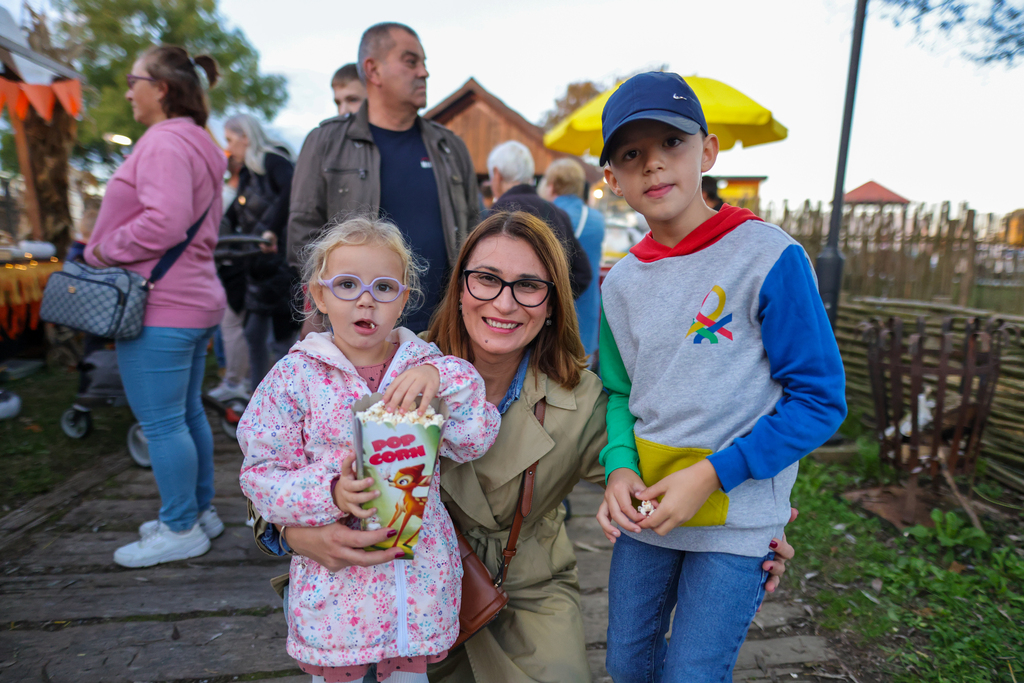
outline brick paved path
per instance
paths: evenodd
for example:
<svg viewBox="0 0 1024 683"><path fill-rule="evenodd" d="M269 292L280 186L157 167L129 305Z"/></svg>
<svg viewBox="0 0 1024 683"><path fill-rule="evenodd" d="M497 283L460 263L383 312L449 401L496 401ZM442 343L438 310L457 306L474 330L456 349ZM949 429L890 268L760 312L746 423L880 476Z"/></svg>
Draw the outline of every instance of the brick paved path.
<svg viewBox="0 0 1024 683"><path fill-rule="evenodd" d="M0 681L42 681L88 683L134 681L190 683L272 679L277 683L307 681L284 651L286 633L280 602L267 581L288 569L286 562L265 556L256 549L245 521L245 502L236 483L241 456L237 444L216 433L216 507L227 528L206 556L142 570L127 570L112 564L113 550L137 538L137 525L155 517L160 502L151 472L132 466L126 454L112 456L57 490L0 519L0 659ZM805 664L830 659L824 638L787 634L791 627L810 618L801 605L769 600L759 616L740 654L735 681L815 681ZM588 650L595 681L610 681L604 669L607 587L610 547L593 519L601 494L598 487L582 483L572 495L574 517L567 528L577 548Z"/></svg>

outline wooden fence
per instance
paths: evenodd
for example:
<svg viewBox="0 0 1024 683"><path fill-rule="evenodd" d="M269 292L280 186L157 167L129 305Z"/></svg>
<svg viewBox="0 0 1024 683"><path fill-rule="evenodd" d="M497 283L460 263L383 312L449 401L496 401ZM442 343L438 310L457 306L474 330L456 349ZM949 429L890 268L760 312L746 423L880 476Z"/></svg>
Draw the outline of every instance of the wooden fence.
<svg viewBox="0 0 1024 683"><path fill-rule="evenodd" d="M847 397L851 414L865 414L868 422L874 418L866 356L867 348L858 329L859 323L874 318L902 317L909 328L919 316L926 316L929 334L937 334L944 317L954 319L954 330L962 332L966 318L997 316L1024 329L1024 316L1001 314L949 304L904 300L845 296L840 304L836 335L843 358L847 377ZM990 418L983 437L982 457L987 475L1018 490L1024 491L1024 344L1020 338L1015 338L1004 348L1000 376Z"/></svg>
<svg viewBox="0 0 1024 683"><path fill-rule="evenodd" d="M940 206L874 207L857 206L844 212L839 246L846 258L843 291L852 296L868 296L945 303L1020 315L1024 315L1024 249L1003 244L1002 218L993 214L979 214L962 204L953 216L947 201ZM785 205L780 213L767 208L765 219L782 227L801 243L813 258L819 253L827 237L830 215L819 203L815 206L807 202L798 210L792 211Z"/></svg>

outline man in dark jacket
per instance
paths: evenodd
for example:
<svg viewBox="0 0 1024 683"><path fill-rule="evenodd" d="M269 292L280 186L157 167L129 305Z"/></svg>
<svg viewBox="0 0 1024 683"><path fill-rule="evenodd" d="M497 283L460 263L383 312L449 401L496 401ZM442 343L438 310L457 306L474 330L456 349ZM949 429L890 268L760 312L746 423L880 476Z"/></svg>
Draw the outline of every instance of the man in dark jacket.
<svg viewBox="0 0 1024 683"><path fill-rule="evenodd" d="M415 332L425 330L443 292L448 270L456 260L460 244L479 219L478 190L472 160L463 141L449 130L417 115L426 103L425 53L415 31L399 23L382 23L367 29L360 42L357 69L367 91L367 100L355 114L327 119L308 135L296 164L291 198L287 240L290 264L301 265L301 251L330 221L361 213L381 216L394 221L414 250L429 266L421 282L425 295L421 307L408 311L405 325Z"/></svg>
<svg viewBox="0 0 1024 683"><path fill-rule="evenodd" d="M488 156L487 166L494 195L498 198L491 207L492 212L523 210L542 218L553 230L565 249L569 262L573 298L577 298L588 286L593 276L587 256L574 233L574 227L567 213L539 196L533 184L535 167L532 155L526 146L516 141L507 141L494 148Z"/></svg>

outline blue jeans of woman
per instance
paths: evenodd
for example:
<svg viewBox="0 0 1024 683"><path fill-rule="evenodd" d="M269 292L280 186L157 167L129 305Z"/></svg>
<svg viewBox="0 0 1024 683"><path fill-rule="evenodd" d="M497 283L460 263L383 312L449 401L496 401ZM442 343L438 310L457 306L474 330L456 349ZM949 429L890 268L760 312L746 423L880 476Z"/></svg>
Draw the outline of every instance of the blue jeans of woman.
<svg viewBox="0 0 1024 683"><path fill-rule="evenodd" d="M147 326L138 338L117 342L118 363L128 402L146 437L153 470L162 501L159 519L176 532L188 530L195 524L199 514L209 508L214 494L213 437L201 400L201 390L205 367L207 345L214 328L191 329Z"/></svg>
<svg viewBox="0 0 1024 683"><path fill-rule="evenodd" d="M764 597L764 585L769 574L760 567L764 561L775 556L749 557L722 553L688 552L659 547L636 540L623 534L614 544L609 581L609 618L606 665L609 674L616 683L644 682L731 683L733 668L750 624ZM671 639L665 639L671 620Z"/></svg>

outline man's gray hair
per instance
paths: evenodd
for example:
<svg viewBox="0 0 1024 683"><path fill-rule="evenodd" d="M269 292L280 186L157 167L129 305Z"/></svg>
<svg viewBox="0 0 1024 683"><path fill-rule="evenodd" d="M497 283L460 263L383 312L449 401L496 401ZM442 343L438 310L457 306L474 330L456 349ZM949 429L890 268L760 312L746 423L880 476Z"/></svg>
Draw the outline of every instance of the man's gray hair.
<svg viewBox="0 0 1024 683"><path fill-rule="evenodd" d="M523 143L512 140L500 144L491 151L487 160L487 167L489 176L493 177L493 172L496 168L501 174L505 182L522 183L533 183L535 166L531 152Z"/></svg>
<svg viewBox="0 0 1024 683"><path fill-rule="evenodd" d="M396 43L391 34L392 29L404 31L419 40L418 34L409 26L395 22L383 22L374 25L367 29L363 34L360 41L356 66L360 81L366 85L366 76L364 63L367 58L373 57L378 59L392 49Z"/></svg>

